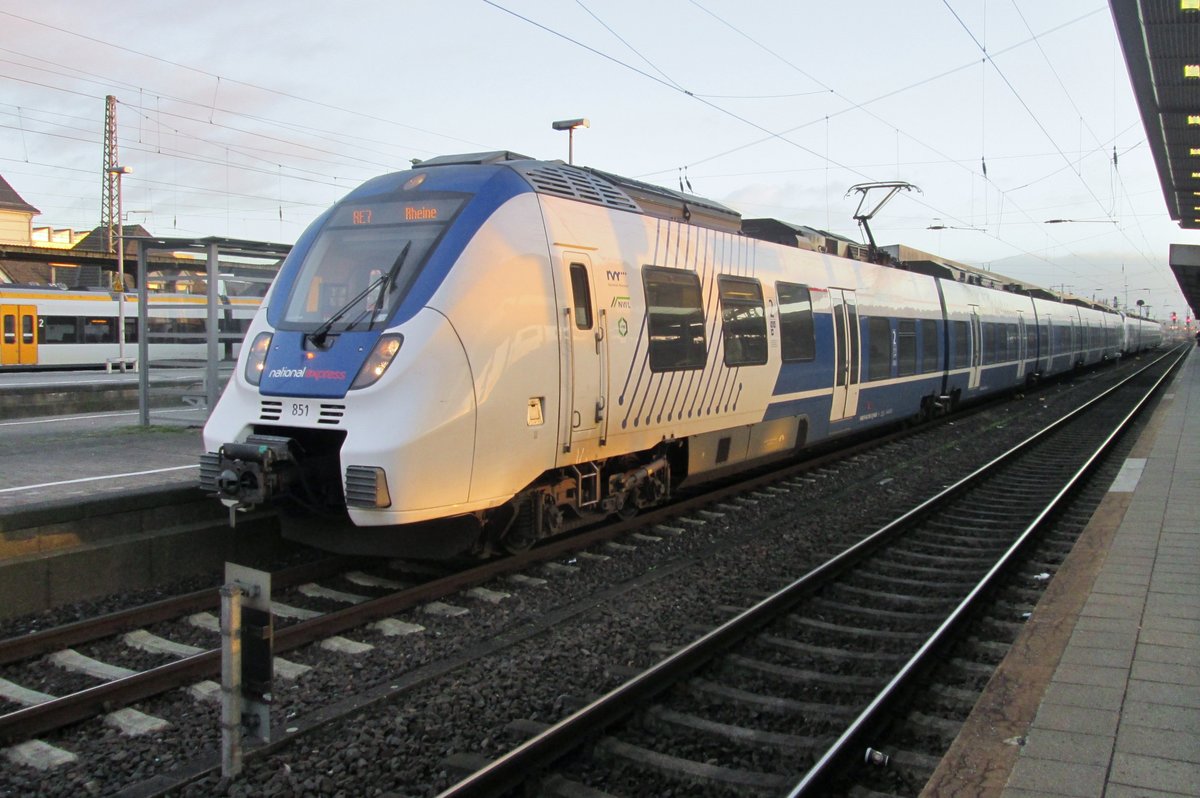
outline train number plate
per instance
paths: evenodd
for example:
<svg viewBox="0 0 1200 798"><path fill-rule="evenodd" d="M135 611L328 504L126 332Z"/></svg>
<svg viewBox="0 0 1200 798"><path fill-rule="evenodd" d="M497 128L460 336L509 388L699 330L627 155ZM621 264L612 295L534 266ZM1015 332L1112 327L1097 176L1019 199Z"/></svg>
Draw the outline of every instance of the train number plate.
<svg viewBox="0 0 1200 798"><path fill-rule="evenodd" d="M294 401L286 403L287 410L287 414L296 419L306 419L312 416L310 403L302 401Z"/></svg>

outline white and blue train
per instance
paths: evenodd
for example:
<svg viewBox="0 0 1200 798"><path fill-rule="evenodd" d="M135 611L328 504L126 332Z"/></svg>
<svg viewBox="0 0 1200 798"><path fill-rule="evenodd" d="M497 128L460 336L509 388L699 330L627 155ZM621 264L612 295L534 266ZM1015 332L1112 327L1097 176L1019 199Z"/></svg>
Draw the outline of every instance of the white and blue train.
<svg viewBox="0 0 1200 798"><path fill-rule="evenodd" d="M1048 293L996 290L946 276L865 262L756 238L733 211L714 202L593 170L501 152L439 158L365 183L316 220L294 246L250 327L237 370L205 427L201 482L233 511L280 500L286 534L334 551L440 557L523 548L581 523L657 504L678 488L793 454L819 441L949 409L955 405L1160 343L1161 327L1100 308L1054 301Z"/></svg>

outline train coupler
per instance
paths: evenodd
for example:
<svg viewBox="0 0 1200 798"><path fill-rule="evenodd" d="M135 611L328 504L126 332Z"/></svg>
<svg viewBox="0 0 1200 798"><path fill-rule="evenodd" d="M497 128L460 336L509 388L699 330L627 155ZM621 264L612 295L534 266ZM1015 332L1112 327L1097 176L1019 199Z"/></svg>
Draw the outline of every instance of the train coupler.
<svg viewBox="0 0 1200 798"><path fill-rule="evenodd" d="M235 525L236 512L249 510L265 502L282 495L299 473L300 446L294 439L279 436L251 435L244 442L223 444L217 453L208 452L201 457L201 487L217 497L229 508L231 526Z"/></svg>

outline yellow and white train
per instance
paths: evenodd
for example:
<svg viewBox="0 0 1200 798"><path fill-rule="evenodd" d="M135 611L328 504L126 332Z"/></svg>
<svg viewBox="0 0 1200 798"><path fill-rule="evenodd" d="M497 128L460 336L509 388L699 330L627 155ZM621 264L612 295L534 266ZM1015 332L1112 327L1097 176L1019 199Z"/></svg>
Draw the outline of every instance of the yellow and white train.
<svg viewBox="0 0 1200 798"><path fill-rule="evenodd" d="M119 356L119 292L100 290L66 290L51 286L28 286L0 285L0 370L14 370L99 367ZM168 359L206 358L207 304L205 295L156 293L150 294L147 339L154 347L153 357ZM219 324L220 338L228 344L226 357L236 357L239 345L262 299L258 297L222 297ZM134 356L139 338L138 319L139 300L136 293L124 294L126 356Z"/></svg>

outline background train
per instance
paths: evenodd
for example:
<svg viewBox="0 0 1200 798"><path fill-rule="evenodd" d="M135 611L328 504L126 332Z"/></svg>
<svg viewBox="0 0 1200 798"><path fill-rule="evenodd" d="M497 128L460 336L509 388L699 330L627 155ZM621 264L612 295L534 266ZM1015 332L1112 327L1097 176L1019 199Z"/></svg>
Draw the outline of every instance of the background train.
<svg viewBox="0 0 1200 798"><path fill-rule="evenodd" d="M520 548L600 515L633 513L684 486L792 454L818 441L911 417L946 412L957 404L1159 344L1160 326L1096 307L1052 301L1045 292L994 290L959 276L867 263L753 236L763 227L714 202L594 170L500 152L440 158L367 182L316 220L293 248L251 326L238 368L205 427L201 483L233 510L284 499L286 534L337 551L428 556Z"/></svg>
<svg viewBox="0 0 1200 798"><path fill-rule="evenodd" d="M67 290L52 286L1 285L0 290L0 368L9 369L104 367L107 360L118 358L119 294L107 290ZM207 296L156 292L149 295L148 340L153 346L152 357L166 360L206 360ZM234 358L261 300L257 297L223 297L218 324L228 358ZM126 357L135 357L138 339L138 294L129 292L125 296Z"/></svg>

